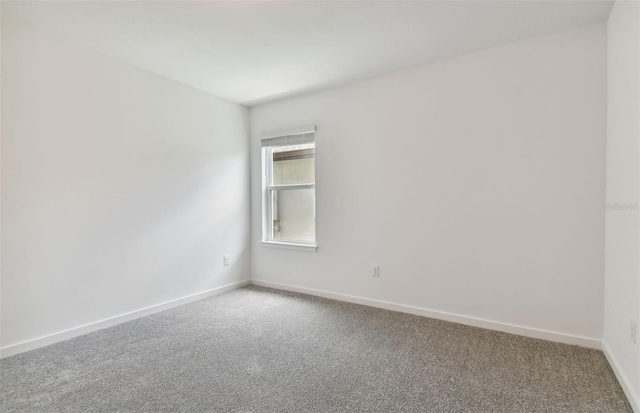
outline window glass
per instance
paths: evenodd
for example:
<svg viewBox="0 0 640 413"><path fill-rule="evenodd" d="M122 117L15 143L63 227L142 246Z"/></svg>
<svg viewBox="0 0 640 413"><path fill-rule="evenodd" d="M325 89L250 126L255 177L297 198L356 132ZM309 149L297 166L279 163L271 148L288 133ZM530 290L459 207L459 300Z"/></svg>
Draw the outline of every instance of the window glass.
<svg viewBox="0 0 640 413"><path fill-rule="evenodd" d="M273 148L272 185L294 184L310 184L315 182L315 150L312 143L303 145L278 147Z"/></svg>
<svg viewBox="0 0 640 413"><path fill-rule="evenodd" d="M315 188L309 189L284 189L272 191L273 215L273 240L296 242L300 240L309 243L315 242Z"/></svg>

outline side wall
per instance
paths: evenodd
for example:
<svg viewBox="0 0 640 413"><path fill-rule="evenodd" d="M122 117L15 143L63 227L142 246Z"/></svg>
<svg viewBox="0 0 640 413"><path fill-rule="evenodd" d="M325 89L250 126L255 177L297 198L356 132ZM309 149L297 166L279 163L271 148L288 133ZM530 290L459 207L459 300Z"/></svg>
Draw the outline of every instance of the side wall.
<svg viewBox="0 0 640 413"><path fill-rule="evenodd" d="M568 342L599 347L603 318L605 125L606 109L606 29L604 22L489 49L342 87L251 108L252 202L252 277L255 283L348 299ZM317 124L317 253L261 247L261 215L260 136L262 132L288 129L310 124ZM380 265L381 278L371 278L371 265Z"/></svg>
<svg viewBox="0 0 640 413"><path fill-rule="evenodd" d="M49 39L33 31L5 22L2 27L2 215L1 344L4 356L29 347L29 342L40 338L246 280L249 276L249 201L248 110L186 86L80 48ZM222 254L231 256L231 266L222 267Z"/></svg>
<svg viewBox="0 0 640 413"><path fill-rule="evenodd" d="M607 201L606 228L604 348L608 357L636 410L640 412L640 344L637 336L635 345L631 340L630 331L632 321L640 322L640 213L638 209L640 189L640 9L637 1L616 1L608 21L608 95L606 197Z"/></svg>

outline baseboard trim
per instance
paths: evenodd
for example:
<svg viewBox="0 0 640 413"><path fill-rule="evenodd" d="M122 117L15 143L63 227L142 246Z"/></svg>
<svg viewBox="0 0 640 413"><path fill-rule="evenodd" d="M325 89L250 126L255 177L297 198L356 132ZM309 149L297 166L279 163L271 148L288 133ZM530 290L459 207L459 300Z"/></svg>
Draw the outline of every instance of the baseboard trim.
<svg viewBox="0 0 640 413"><path fill-rule="evenodd" d="M202 292L151 306L127 313L94 322L45 336L0 348L0 358L4 358L28 351L43 347L109 327L179 306L233 290L250 284L250 280L245 280L238 282L229 284Z"/></svg>
<svg viewBox="0 0 640 413"><path fill-rule="evenodd" d="M620 365L616 358L611 351L607 343L603 339L602 344L602 350L625 394L632 408L635 413L640 413L640 397L633 388L628 378L624 372L620 367Z"/></svg>
<svg viewBox="0 0 640 413"><path fill-rule="evenodd" d="M379 300L308 288L256 279L252 279L250 283L259 286L300 293L379 308L394 311L417 315L472 326L533 338L566 344L574 345L601 350L601 339L592 338L521 326L484 319L436 310Z"/></svg>

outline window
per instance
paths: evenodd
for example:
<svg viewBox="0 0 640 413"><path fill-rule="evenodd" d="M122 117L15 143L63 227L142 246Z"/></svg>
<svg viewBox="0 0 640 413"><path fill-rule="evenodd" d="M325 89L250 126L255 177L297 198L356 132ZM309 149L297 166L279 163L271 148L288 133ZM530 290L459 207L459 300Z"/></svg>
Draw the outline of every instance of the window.
<svg viewBox="0 0 640 413"><path fill-rule="evenodd" d="M263 188L263 242L279 245L307 246L315 248L316 240L315 181L315 127L300 129L295 133L281 134L277 136L264 138L262 142Z"/></svg>

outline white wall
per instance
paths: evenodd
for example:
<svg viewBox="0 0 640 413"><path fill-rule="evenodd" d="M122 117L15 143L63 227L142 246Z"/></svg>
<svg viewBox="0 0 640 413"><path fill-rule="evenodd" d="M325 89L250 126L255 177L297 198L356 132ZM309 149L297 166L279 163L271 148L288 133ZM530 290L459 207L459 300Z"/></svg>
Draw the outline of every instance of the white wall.
<svg viewBox="0 0 640 413"><path fill-rule="evenodd" d="M628 392L634 392L629 398L634 400L636 409L640 409L640 348L638 343L634 345L630 338L630 320L640 321L640 214L638 210L640 199L640 63L640 10L638 2L616 1L608 21L608 96L606 198L608 207L606 214L606 235L604 336L603 341L609 356Z"/></svg>
<svg viewBox="0 0 640 413"><path fill-rule="evenodd" d="M606 28L600 23L498 47L323 92L257 106L251 109L252 171L252 276L254 280L374 299L587 338L597 345L602 333L603 305L604 196L606 89ZM317 230L318 252L314 253L267 248L260 246L260 133L316 123ZM373 264L380 264L381 278L372 278L370 272Z"/></svg>
<svg viewBox="0 0 640 413"><path fill-rule="evenodd" d="M2 28L2 214L1 347L8 346L247 279L249 275L249 204L248 109L142 70L45 37L32 31L5 23ZM231 266L222 268L222 254L231 255Z"/></svg>

